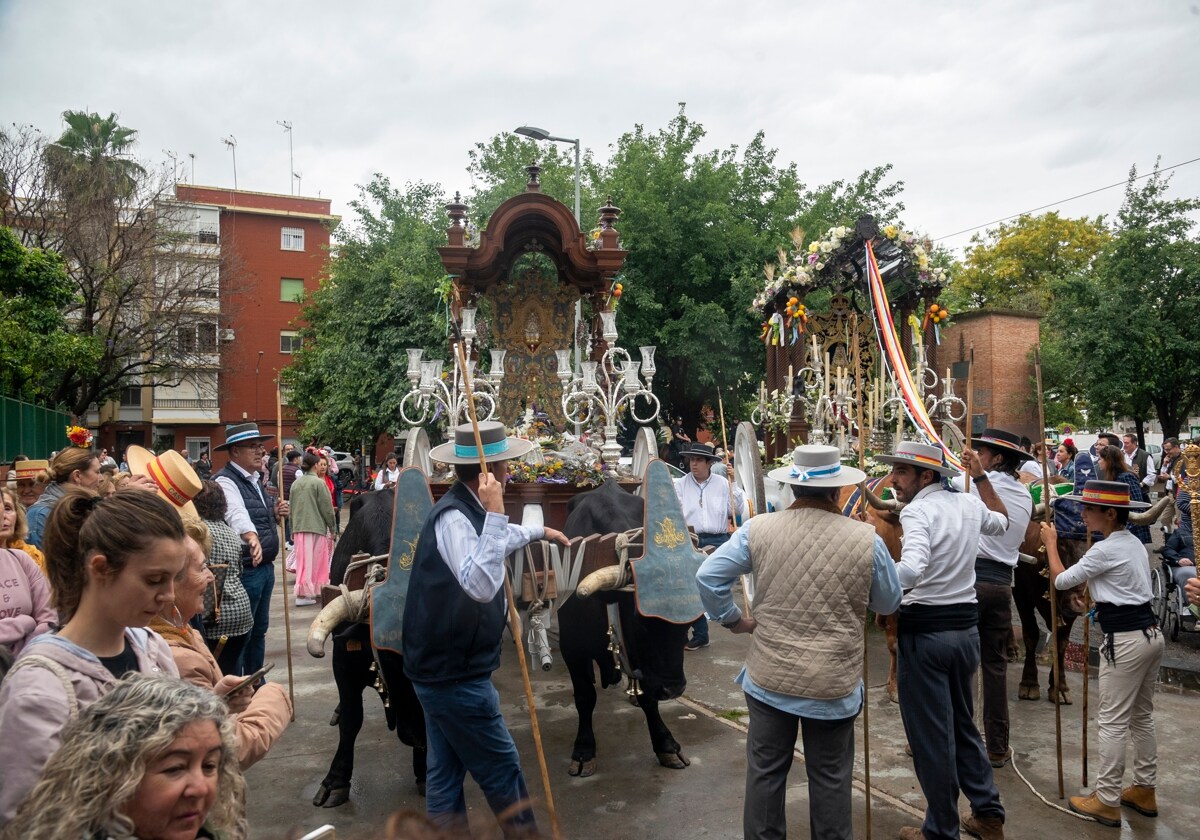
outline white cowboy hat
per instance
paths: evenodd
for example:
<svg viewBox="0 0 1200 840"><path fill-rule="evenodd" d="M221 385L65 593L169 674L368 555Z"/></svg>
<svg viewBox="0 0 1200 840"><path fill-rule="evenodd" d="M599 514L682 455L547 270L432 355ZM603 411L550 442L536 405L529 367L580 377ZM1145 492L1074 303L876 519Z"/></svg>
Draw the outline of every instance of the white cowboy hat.
<svg viewBox="0 0 1200 840"><path fill-rule="evenodd" d="M783 483L807 487L828 488L856 485L865 480L866 474L861 470L840 464L840 452L836 447L824 445L808 444L797 446L792 453L793 464L788 467L782 467L769 471L768 477Z"/></svg>
<svg viewBox="0 0 1200 840"><path fill-rule="evenodd" d="M875 460L890 465L906 464L916 467L932 470L944 476L954 476L959 474L959 470L945 463L944 459L943 450L939 447L912 441L902 441L898 444L895 454L876 456Z"/></svg>
<svg viewBox="0 0 1200 840"><path fill-rule="evenodd" d="M497 421L483 421L478 424L479 433L485 462L490 463L518 458L528 452L534 446L529 440L507 436L504 425ZM480 459L472 424L468 423L455 427L453 440L430 449L429 456L431 460L447 464L467 464L478 463Z"/></svg>

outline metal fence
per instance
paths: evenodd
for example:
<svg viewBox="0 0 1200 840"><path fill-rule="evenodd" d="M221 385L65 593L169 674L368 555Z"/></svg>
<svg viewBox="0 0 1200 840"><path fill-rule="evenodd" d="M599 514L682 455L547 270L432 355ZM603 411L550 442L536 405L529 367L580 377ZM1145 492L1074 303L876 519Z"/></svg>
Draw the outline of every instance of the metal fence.
<svg viewBox="0 0 1200 840"><path fill-rule="evenodd" d="M69 413L38 406L5 396L0 398L0 462L10 463L17 454L25 454L34 459L49 457L50 453L66 445L65 428L72 424L72 417Z"/></svg>

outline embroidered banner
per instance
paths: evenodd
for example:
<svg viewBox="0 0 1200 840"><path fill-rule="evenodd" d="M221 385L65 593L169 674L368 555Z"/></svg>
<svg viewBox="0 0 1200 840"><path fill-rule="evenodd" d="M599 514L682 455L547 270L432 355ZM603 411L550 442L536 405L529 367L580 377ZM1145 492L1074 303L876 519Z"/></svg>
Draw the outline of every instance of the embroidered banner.
<svg viewBox="0 0 1200 840"><path fill-rule="evenodd" d="M400 471L396 484L391 543L386 581L372 588L370 610L372 639L373 647L401 654L401 638L403 615L418 537L433 505L432 495L425 474L418 467L409 467Z"/></svg>
<svg viewBox="0 0 1200 840"><path fill-rule="evenodd" d="M677 624L691 623L703 613L695 576L705 556L693 546L669 469L664 461L654 460L648 465L643 484L646 500L644 531L645 546L643 556L631 562L638 612L644 616L655 617Z"/></svg>

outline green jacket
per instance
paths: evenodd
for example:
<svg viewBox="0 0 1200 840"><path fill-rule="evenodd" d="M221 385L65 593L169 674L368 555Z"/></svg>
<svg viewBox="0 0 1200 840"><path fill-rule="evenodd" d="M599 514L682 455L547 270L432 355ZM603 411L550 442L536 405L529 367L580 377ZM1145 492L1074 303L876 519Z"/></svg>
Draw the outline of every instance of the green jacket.
<svg viewBox="0 0 1200 840"><path fill-rule="evenodd" d="M330 493L325 481L311 472L301 474L291 486L289 499L291 526L292 532L324 534L333 530L335 523L335 514Z"/></svg>

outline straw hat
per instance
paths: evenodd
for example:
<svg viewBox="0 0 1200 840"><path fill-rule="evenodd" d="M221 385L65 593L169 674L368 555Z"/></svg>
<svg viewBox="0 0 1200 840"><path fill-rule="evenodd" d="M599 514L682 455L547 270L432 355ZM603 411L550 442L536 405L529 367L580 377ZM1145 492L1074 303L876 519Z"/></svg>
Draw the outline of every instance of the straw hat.
<svg viewBox="0 0 1200 840"><path fill-rule="evenodd" d="M490 463L517 458L527 453L533 445L530 441L519 438L507 436L504 425L497 421L480 421L478 426L485 462ZM429 453L430 459L446 464L472 464L480 461L472 425L468 423L455 427L453 440L432 448Z"/></svg>
<svg viewBox="0 0 1200 840"><path fill-rule="evenodd" d="M832 445L797 445L792 454L793 466L778 468L770 471L767 476L783 483L818 488L832 488L859 484L866 478L866 474L859 469L841 465L839 450Z"/></svg>
<svg viewBox="0 0 1200 840"><path fill-rule="evenodd" d="M191 500L202 490L201 479L178 451L168 450L158 457L143 447L132 445L126 450L126 460L133 475L142 475L151 479L159 496L169 503L184 517L199 520L199 516Z"/></svg>
<svg viewBox="0 0 1200 840"><path fill-rule="evenodd" d="M226 442L212 448L216 451L227 451L231 446L252 441L265 441L274 439L275 435L267 434L261 434L256 423L243 423L226 425Z"/></svg>
<svg viewBox="0 0 1200 840"><path fill-rule="evenodd" d="M1131 501L1129 486L1123 482L1114 482L1098 480L1087 480L1080 494L1062 495L1058 499L1076 501L1088 505L1137 510L1149 508L1151 504L1144 502Z"/></svg>
<svg viewBox="0 0 1200 840"><path fill-rule="evenodd" d="M8 477L17 481L27 479L32 479L36 480L43 472L49 470L49 461L42 459L36 460L26 460L15 462L8 473Z"/></svg>
<svg viewBox="0 0 1200 840"><path fill-rule="evenodd" d="M875 460L885 464L898 465L907 464L916 467L933 470L944 476L954 476L959 474L958 470L945 463L943 450L939 447L912 441L901 441L893 455L882 455L876 456Z"/></svg>

